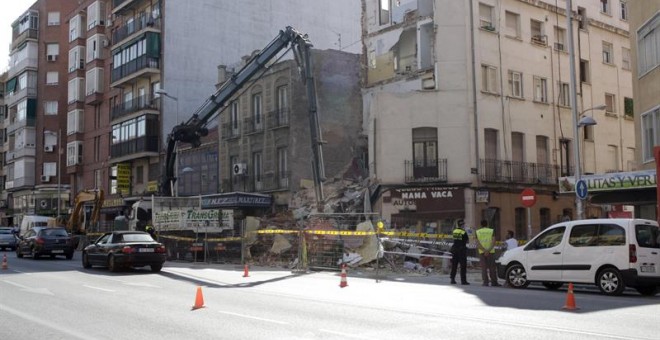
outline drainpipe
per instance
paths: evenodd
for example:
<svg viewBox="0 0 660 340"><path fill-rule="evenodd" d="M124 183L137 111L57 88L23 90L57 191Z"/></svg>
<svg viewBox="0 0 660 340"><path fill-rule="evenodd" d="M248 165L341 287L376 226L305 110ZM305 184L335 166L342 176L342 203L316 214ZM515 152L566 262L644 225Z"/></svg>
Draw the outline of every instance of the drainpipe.
<svg viewBox="0 0 660 340"><path fill-rule="evenodd" d="M474 19L474 14L473 1L469 0L470 29L470 42L471 52L472 74L472 92L473 108L474 130L475 159L475 165L477 169L476 178L477 187L481 186L480 178L478 168L479 170L479 126L478 121L477 98L477 89L476 85L477 81L476 72L475 40Z"/></svg>

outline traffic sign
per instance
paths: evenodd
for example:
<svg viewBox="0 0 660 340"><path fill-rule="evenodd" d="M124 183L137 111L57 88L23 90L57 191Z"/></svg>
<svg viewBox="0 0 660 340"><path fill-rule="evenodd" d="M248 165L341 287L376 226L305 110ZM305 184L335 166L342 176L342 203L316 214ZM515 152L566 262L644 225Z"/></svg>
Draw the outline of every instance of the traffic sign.
<svg viewBox="0 0 660 340"><path fill-rule="evenodd" d="M575 189L577 197L581 199L586 199L586 198L588 194L588 189L587 184L585 180L579 179L581 180L578 180L575 186Z"/></svg>
<svg viewBox="0 0 660 340"><path fill-rule="evenodd" d="M537 197L535 191L531 188L526 188L522 191L521 196L521 202L524 207L531 207L536 203L537 199Z"/></svg>

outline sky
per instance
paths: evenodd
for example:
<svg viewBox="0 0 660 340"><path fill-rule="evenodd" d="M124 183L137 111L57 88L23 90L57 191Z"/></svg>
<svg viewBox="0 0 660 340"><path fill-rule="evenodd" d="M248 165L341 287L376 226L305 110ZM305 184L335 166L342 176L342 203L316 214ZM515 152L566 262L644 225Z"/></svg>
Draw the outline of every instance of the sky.
<svg viewBox="0 0 660 340"><path fill-rule="evenodd" d="M0 13L0 73L6 71L8 64L9 46L12 36L11 23L17 19L19 15L26 11L36 0L0 0L2 3Z"/></svg>

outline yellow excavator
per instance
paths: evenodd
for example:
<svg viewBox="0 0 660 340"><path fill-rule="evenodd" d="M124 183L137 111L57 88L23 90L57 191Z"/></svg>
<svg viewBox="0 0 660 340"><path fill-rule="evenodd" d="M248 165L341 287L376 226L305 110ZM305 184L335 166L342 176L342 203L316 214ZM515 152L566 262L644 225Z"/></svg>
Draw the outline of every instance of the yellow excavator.
<svg viewBox="0 0 660 340"><path fill-rule="evenodd" d="M100 215L100 210L104 201L104 192L100 189L95 190L84 190L79 192L74 199L74 207L66 226L69 232L74 235L86 235L86 228L84 216L81 212L84 205L88 202L93 202L93 208L90 219L89 226L94 226L98 223Z"/></svg>

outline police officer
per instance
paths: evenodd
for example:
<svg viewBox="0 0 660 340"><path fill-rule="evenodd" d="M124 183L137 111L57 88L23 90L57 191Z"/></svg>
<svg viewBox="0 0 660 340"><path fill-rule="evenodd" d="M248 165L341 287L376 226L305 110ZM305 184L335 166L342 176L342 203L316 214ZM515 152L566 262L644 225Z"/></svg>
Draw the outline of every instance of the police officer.
<svg viewBox="0 0 660 340"><path fill-rule="evenodd" d="M495 245L494 230L488 227L488 222L482 219L480 228L476 230L478 252L480 257L480 262L482 274L483 285L488 286L490 276L490 282L491 286L500 286L497 280L495 264Z"/></svg>
<svg viewBox="0 0 660 340"><path fill-rule="evenodd" d="M145 231L150 234L153 239L156 240L155 230L154 229L151 225L151 223L148 223L146 227L145 226Z"/></svg>
<svg viewBox="0 0 660 340"><path fill-rule="evenodd" d="M452 255L452 263L450 277L452 285L457 283L455 279L456 275L457 267L460 263L461 266L460 273L462 285L469 285L466 276L467 254L467 246L468 238L463 218L456 221L455 229L452 231L453 243L451 249Z"/></svg>

